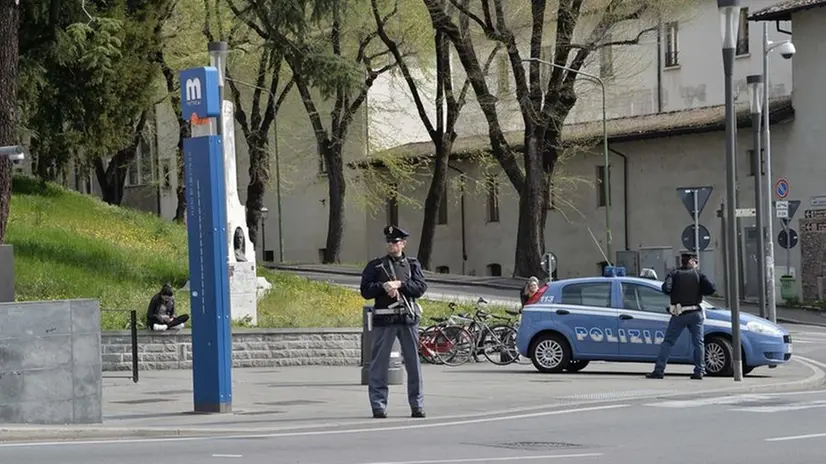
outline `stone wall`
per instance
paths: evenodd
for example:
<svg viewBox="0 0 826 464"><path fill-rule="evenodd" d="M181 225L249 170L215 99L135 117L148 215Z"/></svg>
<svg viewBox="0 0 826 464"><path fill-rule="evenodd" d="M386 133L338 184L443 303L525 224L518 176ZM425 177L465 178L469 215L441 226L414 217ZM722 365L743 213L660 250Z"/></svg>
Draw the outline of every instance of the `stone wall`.
<svg viewBox="0 0 826 464"><path fill-rule="evenodd" d="M270 367L308 365L360 365L361 329L247 329L233 328L233 367ZM191 331L183 330L179 332L160 332L138 331L138 344L139 370L182 369L192 369ZM108 371L132 370L131 333L127 332L107 332L102 335L102 348L103 370Z"/></svg>
<svg viewBox="0 0 826 464"><path fill-rule="evenodd" d="M102 393L100 311L98 302L93 300L57 300L38 302L0 303L0 422L38 424L85 424L102 422Z"/></svg>
<svg viewBox="0 0 826 464"><path fill-rule="evenodd" d="M802 300L807 301L815 301L821 299L820 293L826 291L824 279L826 279L826 218L799 218L799 244L801 252L801 271L797 279L801 282ZM775 253L782 256L786 252L782 247L777 247Z"/></svg>

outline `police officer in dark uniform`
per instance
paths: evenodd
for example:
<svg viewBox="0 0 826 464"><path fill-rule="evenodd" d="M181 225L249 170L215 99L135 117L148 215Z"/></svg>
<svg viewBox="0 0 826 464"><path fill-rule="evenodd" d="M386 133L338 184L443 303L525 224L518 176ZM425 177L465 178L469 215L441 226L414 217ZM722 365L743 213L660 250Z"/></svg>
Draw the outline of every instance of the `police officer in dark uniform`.
<svg viewBox="0 0 826 464"><path fill-rule="evenodd" d="M424 418L421 368L418 350L418 326L421 315L421 308L416 301L426 292L427 288L420 263L415 258L406 256L404 250L409 233L395 226L386 226L383 231L387 244L387 254L368 263L362 273L360 291L365 299L376 299L372 315L371 359L368 392L374 418L385 418L388 396L387 380L391 351L396 338L400 340L401 352L407 373L407 385L408 399L413 417Z"/></svg>
<svg viewBox="0 0 826 464"><path fill-rule="evenodd" d="M690 379L702 380L705 369L704 354L704 311L700 305L704 296L712 295L715 291L715 285L697 267L697 259L695 254L685 253L681 255L681 266L668 274L662 286L662 290L665 294L670 295L670 305L668 309L672 315L667 328L653 372L646 375L647 378L660 379L664 378L664 370L674 344L686 327L691 335L694 359L694 372Z"/></svg>

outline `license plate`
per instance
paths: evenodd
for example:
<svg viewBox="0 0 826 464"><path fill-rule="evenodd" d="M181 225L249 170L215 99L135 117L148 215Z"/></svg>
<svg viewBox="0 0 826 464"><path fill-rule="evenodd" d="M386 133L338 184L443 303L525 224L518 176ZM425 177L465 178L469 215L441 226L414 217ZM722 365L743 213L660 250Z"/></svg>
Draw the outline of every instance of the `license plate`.
<svg viewBox="0 0 826 464"><path fill-rule="evenodd" d="M792 345L791 344L787 344L789 345L786 345L786 353L792 353L793 351Z"/></svg>

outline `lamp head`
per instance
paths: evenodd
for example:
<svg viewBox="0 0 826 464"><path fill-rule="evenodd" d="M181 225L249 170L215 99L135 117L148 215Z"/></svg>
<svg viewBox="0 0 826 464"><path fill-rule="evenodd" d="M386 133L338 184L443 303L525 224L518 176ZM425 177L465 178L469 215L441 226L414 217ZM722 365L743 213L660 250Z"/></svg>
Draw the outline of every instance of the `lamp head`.
<svg viewBox="0 0 826 464"><path fill-rule="evenodd" d="M269 210L268 209L267 207L262 207L260 210L262 218L265 219L267 219Z"/></svg>
<svg viewBox="0 0 826 464"><path fill-rule="evenodd" d="M718 8L720 14L723 49L732 49L736 48L736 42L738 34L740 6L740 0L717 0Z"/></svg>
<svg viewBox="0 0 826 464"><path fill-rule="evenodd" d="M796 51L794 44L788 41L782 43L777 46L777 50L784 59L791 59L795 55Z"/></svg>
<svg viewBox="0 0 826 464"><path fill-rule="evenodd" d="M747 78L747 83L749 92L751 112L753 114L760 114L763 98L764 84L762 75L749 75Z"/></svg>
<svg viewBox="0 0 826 464"><path fill-rule="evenodd" d="M16 145L12 146L6 146L0 147L0 156L5 156L9 158L13 163L18 164L22 162L25 158L25 152L22 146Z"/></svg>

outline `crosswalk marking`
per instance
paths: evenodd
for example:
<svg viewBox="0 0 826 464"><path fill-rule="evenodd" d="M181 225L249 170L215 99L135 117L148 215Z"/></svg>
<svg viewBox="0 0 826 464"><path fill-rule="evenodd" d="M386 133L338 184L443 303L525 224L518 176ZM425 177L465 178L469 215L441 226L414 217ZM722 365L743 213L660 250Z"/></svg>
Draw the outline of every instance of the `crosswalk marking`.
<svg viewBox="0 0 826 464"><path fill-rule="evenodd" d="M688 400L672 400L643 404L647 407L681 409L714 406L723 406L728 411L736 412L767 413L773 413L813 409L826 408L826 400L781 400L779 397L804 396L808 393L801 393L761 395L757 394L751 394L735 395L711 398L704 398ZM823 392L807 392L814 394Z"/></svg>

